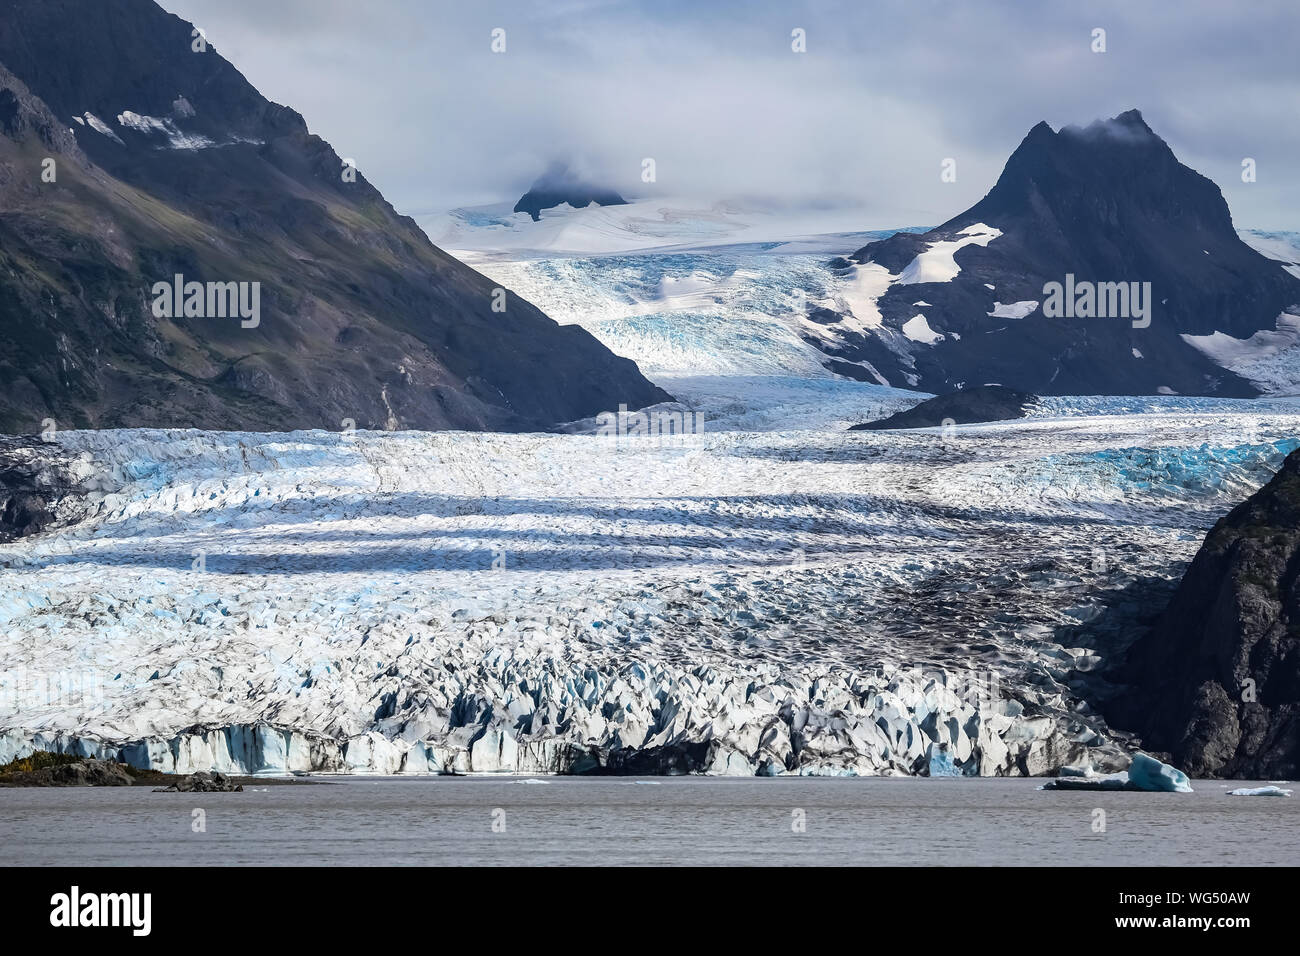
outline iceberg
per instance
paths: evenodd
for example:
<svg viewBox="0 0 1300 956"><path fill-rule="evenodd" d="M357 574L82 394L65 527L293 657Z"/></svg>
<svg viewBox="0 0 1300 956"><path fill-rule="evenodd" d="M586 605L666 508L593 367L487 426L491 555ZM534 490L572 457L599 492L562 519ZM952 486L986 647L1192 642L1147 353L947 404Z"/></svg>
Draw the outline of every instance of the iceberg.
<svg viewBox="0 0 1300 956"><path fill-rule="evenodd" d="M1292 790L1270 785L1258 788L1240 788L1227 792L1231 796L1277 796L1288 797L1292 795Z"/></svg>
<svg viewBox="0 0 1300 956"><path fill-rule="evenodd" d="M1132 791L1157 792L1193 792L1187 777L1183 772L1140 751L1133 759L1127 771L1103 776L1078 775L1078 771L1071 768L1063 768L1060 777L1047 783L1039 789L1051 790Z"/></svg>
<svg viewBox="0 0 1300 956"><path fill-rule="evenodd" d="M1193 792L1186 774L1169 765L1165 764L1146 754L1139 752L1134 758L1127 772L1129 781L1139 790L1163 792Z"/></svg>

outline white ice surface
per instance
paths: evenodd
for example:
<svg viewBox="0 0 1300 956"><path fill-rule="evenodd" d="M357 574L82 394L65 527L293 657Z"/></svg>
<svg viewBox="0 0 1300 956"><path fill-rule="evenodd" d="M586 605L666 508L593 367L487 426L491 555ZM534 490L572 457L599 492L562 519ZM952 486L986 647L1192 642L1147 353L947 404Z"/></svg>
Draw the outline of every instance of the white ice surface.
<svg viewBox="0 0 1300 956"><path fill-rule="evenodd" d="M542 211L540 221L534 222L527 213L512 213L513 202L453 210L448 213L421 217L417 220L434 243L471 263L478 257L515 259L574 255L583 256L694 249L735 244L762 245L783 255L834 255L850 253L870 239L862 210L852 207L821 209L792 208L745 200L716 201L682 197L636 199L624 205L575 208L566 205Z"/></svg>
<svg viewBox="0 0 1300 956"><path fill-rule="evenodd" d="M1022 757L1044 772L1051 753L1075 763L1090 756L1066 740L1090 732L1061 688L1038 696L1041 718L971 710L952 683L971 669L1030 694L1024 674L1095 668L1095 651L1054 642L1054 630L1089 618L1104 591L1151 574L1175 576L1211 522L1263 481L1296 441L1294 405L1185 399L1053 399L1021 422L891 434L841 431L847 414L892 410L899 393L848 382L721 378L677 381L716 424L690 443L555 435L375 433L60 432L60 444L89 454L108 490L86 522L1 548L0 669L10 682L0 701L0 750L33 740L133 742L132 759L164 768L543 771L566 767L562 744L656 746L701 739L719 742L713 773L751 772L792 762L801 772L897 772L950 765L990 774Z"/></svg>
<svg viewBox="0 0 1300 956"><path fill-rule="evenodd" d="M1300 315L1283 313L1277 317L1275 329L1257 332L1248 339L1239 339L1222 332L1200 335L1182 334L1182 338L1217 364L1246 378L1267 394L1282 395L1300 394Z"/></svg>
<svg viewBox="0 0 1300 956"><path fill-rule="evenodd" d="M703 375L834 377L824 366L828 356L803 338L837 340L842 328L861 329L880 322L869 281L875 266L856 267L852 276L841 278L826 267L827 256L744 247L613 255L466 259L476 268L533 303L561 323L581 325L616 353L632 359L654 381L666 376ZM846 315L845 321L829 327L805 318L809 305L823 305Z"/></svg>

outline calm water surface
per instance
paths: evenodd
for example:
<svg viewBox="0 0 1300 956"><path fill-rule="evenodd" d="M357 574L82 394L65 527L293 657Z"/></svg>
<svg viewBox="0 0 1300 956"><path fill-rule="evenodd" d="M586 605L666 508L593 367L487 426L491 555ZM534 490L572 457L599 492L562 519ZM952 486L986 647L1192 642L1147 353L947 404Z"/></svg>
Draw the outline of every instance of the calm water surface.
<svg viewBox="0 0 1300 956"><path fill-rule="evenodd" d="M1037 779L814 778L549 778L537 784L518 777L416 778L345 777L224 794L153 793L146 788L0 790L0 839L6 864L114 865L159 864L455 865L470 864L942 865L953 864L1131 865L1300 864L1300 798L1228 797L1227 789L1258 784L1199 781L1193 794L1040 792ZM206 832L193 832L194 809L204 810ZM1105 811L1105 832L1094 832L1097 808ZM798 834L791 825L803 819L806 829Z"/></svg>

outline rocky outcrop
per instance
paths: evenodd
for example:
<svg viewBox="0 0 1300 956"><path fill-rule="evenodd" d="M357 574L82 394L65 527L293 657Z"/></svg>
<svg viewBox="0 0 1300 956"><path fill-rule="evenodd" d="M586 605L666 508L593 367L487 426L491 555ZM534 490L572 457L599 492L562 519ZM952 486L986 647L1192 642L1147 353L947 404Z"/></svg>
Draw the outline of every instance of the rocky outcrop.
<svg viewBox="0 0 1300 956"><path fill-rule="evenodd" d="M1120 677L1131 689L1111 704L1111 722L1138 730L1147 746L1166 751L1193 776L1256 778L1293 778L1300 773L1300 452L1291 453L1270 483L1219 521L1209 533L1155 629L1134 645Z"/></svg>
<svg viewBox="0 0 1300 956"><path fill-rule="evenodd" d="M879 420L852 426L850 430L882 430L912 428L940 427L948 423L961 424L1009 420L1025 417L1029 408L1037 400L1036 396L997 385L985 385L966 388L925 400L911 408Z"/></svg>
<svg viewBox="0 0 1300 956"><path fill-rule="evenodd" d="M15 787L83 787L132 786L133 781L123 764L113 761L93 758L43 767L29 771L0 775L0 786Z"/></svg>
<svg viewBox="0 0 1300 956"><path fill-rule="evenodd" d="M57 521L78 514L76 504L85 490L81 482L90 468L89 456L73 456L65 452L55 443L33 438L14 438L0 435L0 543L38 533Z"/></svg>
<svg viewBox="0 0 1300 956"><path fill-rule="evenodd" d="M231 778L224 774L219 772L198 771L184 776L169 786L160 788L155 788L154 792L192 792L196 793L219 792L243 792L243 786L234 782Z"/></svg>

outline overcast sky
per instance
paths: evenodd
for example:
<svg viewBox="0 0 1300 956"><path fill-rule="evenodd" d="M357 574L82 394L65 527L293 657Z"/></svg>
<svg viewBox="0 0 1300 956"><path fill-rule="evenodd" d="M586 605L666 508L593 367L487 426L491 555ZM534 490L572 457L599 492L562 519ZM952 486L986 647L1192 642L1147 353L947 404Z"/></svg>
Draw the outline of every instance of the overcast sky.
<svg viewBox="0 0 1300 956"><path fill-rule="evenodd" d="M1035 122L1082 123L1137 107L1182 160L1220 184L1240 227L1300 230L1300 4L1292 0L1135 0L1030 3L1020 0L454 0L163 0L163 6L203 28L215 47L267 97L293 107L343 156L350 156L401 212L415 215L516 198L552 159L568 158L629 193L649 193L640 181L641 160L656 159L659 195L723 198L750 195L801 203L818 201L862 207L862 229L939 223L978 200L994 182L1007 156ZM956 159L957 182L940 182L941 162ZM1241 182L1244 157L1257 161L1257 182ZM506 30L506 53L491 52L491 31ZM795 27L806 31L806 53L790 49ZM1106 30L1106 53L1092 52L1094 28Z"/></svg>

